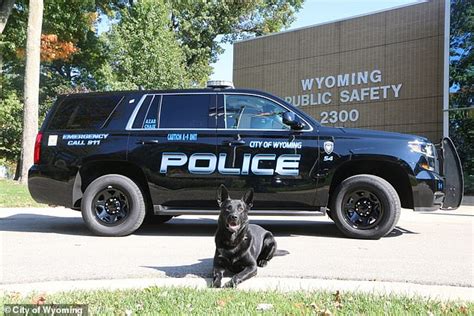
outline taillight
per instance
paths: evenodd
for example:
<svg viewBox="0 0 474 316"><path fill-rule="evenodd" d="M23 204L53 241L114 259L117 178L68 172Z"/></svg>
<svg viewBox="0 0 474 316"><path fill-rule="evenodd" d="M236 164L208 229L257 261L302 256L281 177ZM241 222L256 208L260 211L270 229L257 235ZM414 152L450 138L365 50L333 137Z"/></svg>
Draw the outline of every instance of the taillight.
<svg viewBox="0 0 474 316"><path fill-rule="evenodd" d="M40 162L41 148L41 144L42 136L43 136L41 132L39 132L36 137L35 145L34 150L34 164L39 164Z"/></svg>

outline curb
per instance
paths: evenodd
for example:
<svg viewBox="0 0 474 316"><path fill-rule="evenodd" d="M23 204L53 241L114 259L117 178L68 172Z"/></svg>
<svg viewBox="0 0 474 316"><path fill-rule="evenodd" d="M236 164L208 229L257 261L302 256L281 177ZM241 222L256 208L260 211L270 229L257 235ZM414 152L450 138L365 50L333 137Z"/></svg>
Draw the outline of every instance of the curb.
<svg viewBox="0 0 474 316"><path fill-rule="evenodd" d="M315 291L319 290L328 291L360 292L379 295L396 295L446 301L474 301L474 287L461 287L441 285L428 285L398 282L364 281L342 280L314 279L274 278L254 278L239 285L238 289L252 291L279 291L283 292L300 291ZM143 289L151 286L164 287L188 287L200 289L208 288L211 280L202 278L156 278L152 279L129 279L93 280L56 281L16 284L3 284L0 288L0 294L4 295L10 292L18 292L22 294L27 294L32 292L51 293L76 290L93 290L102 289L106 290L131 289Z"/></svg>

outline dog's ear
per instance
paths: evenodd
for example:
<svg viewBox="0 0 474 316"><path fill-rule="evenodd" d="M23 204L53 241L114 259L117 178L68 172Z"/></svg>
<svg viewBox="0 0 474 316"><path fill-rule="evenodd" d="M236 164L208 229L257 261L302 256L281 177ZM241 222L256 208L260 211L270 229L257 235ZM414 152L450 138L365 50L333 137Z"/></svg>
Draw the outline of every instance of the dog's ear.
<svg viewBox="0 0 474 316"><path fill-rule="evenodd" d="M226 200L230 199L228 190L227 189L223 184L221 184L218 189L217 194L217 201L219 206L223 206L222 205Z"/></svg>
<svg viewBox="0 0 474 316"><path fill-rule="evenodd" d="M247 190L242 199L246 204L248 207L249 208L253 206L254 196L254 192L253 188L249 188L251 189Z"/></svg>

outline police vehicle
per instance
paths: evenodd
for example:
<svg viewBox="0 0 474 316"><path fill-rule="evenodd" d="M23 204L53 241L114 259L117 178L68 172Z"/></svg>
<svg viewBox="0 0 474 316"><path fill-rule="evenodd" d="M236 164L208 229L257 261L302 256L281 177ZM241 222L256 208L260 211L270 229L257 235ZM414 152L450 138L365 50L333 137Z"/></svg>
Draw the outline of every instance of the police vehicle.
<svg viewBox="0 0 474 316"><path fill-rule="evenodd" d="M463 179L459 158L451 140L445 137L438 147L423 137L396 133L347 128L327 127L278 97L259 91L232 88L221 82L213 82L207 89L114 92L60 95L48 114L36 138L34 163L29 172L29 191L36 201L81 210L84 221L93 233L108 236L123 236L134 232L145 221L164 222L175 216L186 214L217 214L216 190L220 184L225 184L234 197L251 187L255 190L255 200L251 213L262 215L284 215L326 212L347 237L376 239L391 233L399 218L401 207L422 211L456 208L460 205L463 194Z"/></svg>

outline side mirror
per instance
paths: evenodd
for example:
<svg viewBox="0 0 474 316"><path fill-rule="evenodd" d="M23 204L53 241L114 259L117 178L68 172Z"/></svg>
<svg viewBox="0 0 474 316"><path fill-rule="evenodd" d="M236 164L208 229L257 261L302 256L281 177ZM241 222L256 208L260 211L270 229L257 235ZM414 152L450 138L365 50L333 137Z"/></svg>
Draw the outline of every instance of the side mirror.
<svg viewBox="0 0 474 316"><path fill-rule="evenodd" d="M290 111L283 113L282 117L283 119L283 123L291 127L291 129L298 130L302 130L305 126L305 124L297 119L296 115L292 112L288 112Z"/></svg>

